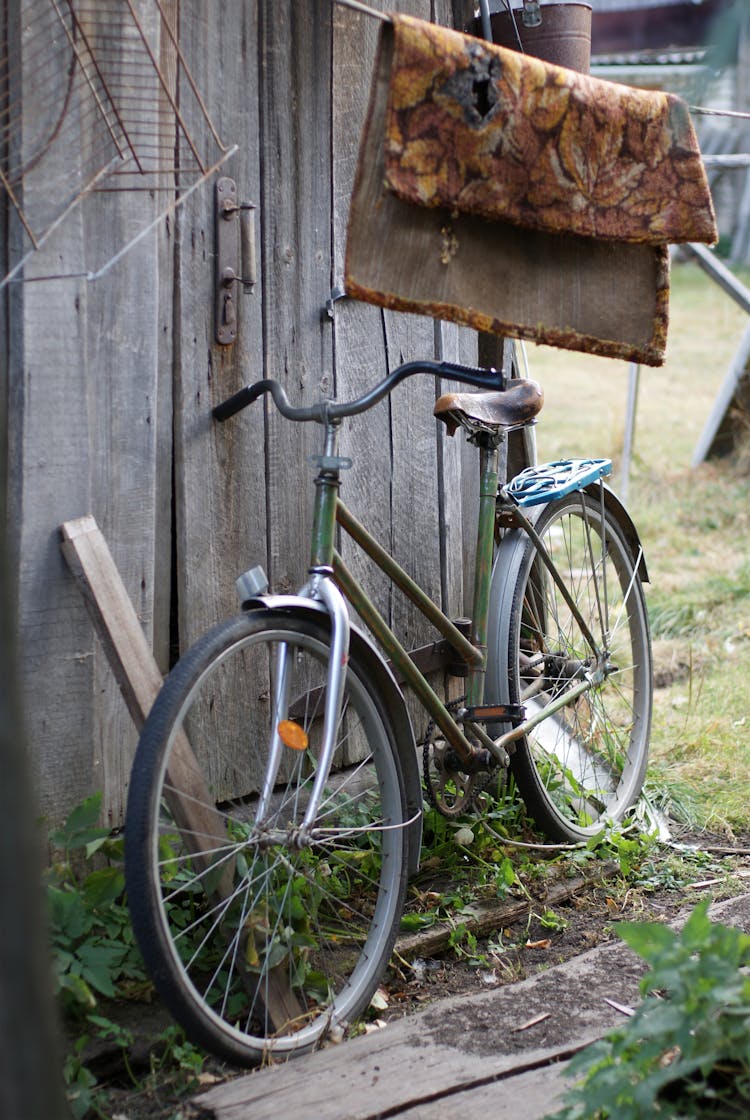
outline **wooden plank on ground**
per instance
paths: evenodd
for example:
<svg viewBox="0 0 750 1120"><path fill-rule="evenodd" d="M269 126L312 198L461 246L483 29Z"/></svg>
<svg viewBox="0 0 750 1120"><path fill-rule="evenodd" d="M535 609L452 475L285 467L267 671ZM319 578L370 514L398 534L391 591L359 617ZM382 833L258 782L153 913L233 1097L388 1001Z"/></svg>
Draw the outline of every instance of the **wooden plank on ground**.
<svg viewBox="0 0 750 1120"><path fill-rule="evenodd" d="M275 1120L280 1115L290 1120L375 1120L379 1115L408 1120L431 1120L456 1115L465 1120L540 1120L551 1111L561 1087L562 1061L624 1020L620 1007L635 1006L640 998L639 984L647 966L620 941L607 943L520 982L473 995L463 995L439 1001L376 1032L215 1087L193 1102L214 1120ZM750 894L713 905L708 913L711 919L750 930ZM540 1090L525 1092L536 1083Z"/></svg>
<svg viewBox="0 0 750 1120"><path fill-rule="evenodd" d="M515 922L529 912L529 903L526 899L514 901L491 899L480 901L462 911L461 920L469 932L478 937L484 937ZM455 930L455 923L443 922L414 934L402 935L396 940L395 951L399 956L409 959L415 956L430 956L438 954L448 948L451 935ZM544 907L550 907L572 897L592 880L592 875L582 875L569 880L562 880L551 885L544 899ZM610 863L595 869L593 875L597 880L615 872L618 865Z"/></svg>
<svg viewBox="0 0 750 1120"><path fill-rule="evenodd" d="M485 1085L458 1092L448 1098L441 1096L437 1100L421 1103L398 1114L398 1120L446 1120L447 1115L467 1120L535 1120L553 1113L561 1104L562 1093L570 1082L564 1076L566 1062L558 1062L492 1081Z"/></svg>
<svg viewBox="0 0 750 1120"><path fill-rule="evenodd" d="M465 1115L458 1101L471 1100L471 1092L494 1085L499 1100L503 1099L503 1080L516 1072L542 1068L564 1058L596 1038L623 1017L605 999L631 1006L638 998L638 984L645 966L621 943L612 943L514 984L486 992L441 1000L415 1015L387 1025L385 1029L216 1087L196 1100L215 1120L274 1120L280 1114L291 1120L372 1120L379 1115L415 1117L426 1103L442 1102L443 1115ZM537 1024L521 1031L523 1026L536 1018Z"/></svg>

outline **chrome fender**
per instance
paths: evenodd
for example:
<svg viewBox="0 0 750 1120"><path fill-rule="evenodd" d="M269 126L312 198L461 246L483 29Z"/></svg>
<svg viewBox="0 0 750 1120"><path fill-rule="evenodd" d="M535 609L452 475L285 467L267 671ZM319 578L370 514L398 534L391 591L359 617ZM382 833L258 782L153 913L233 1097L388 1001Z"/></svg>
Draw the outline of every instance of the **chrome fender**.
<svg viewBox="0 0 750 1120"><path fill-rule="evenodd" d="M355 624L350 622L350 653L366 670L368 678L374 685L381 702L384 714L394 729L396 749L403 777L408 820L412 820L407 832L407 866L410 877L418 872L422 831L422 788L413 728L403 694L383 656L364 632ZM330 618L323 602L294 595L262 595L243 601L243 611L264 609L275 612L291 613L304 612L322 621Z"/></svg>

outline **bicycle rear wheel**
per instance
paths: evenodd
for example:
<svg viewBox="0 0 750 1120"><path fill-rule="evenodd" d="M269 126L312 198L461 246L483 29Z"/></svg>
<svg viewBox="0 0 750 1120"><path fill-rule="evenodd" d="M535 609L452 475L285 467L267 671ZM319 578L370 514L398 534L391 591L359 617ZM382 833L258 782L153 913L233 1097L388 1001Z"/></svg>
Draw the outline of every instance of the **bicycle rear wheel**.
<svg viewBox="0 0 750 1120"><path fill-rule="evenodd" d="M365 666L352 657L348 666L334 765L310 838L299 832L316 770L330 648L326 617L258 610L217 626L182 659L168 678L145 725L134 764L127 810L126 870L129 905L138 942L159 994L194 1041L234 1063L253 1065L270 1053L286 1055L312 1048L330 1031L340 1031L366 1008L388 962L402 910L406 878L406 807L393 730ZM255 820L270 744L279 736L282 764L262 824ZM285 660L285 688L278 688L280 656Z"/></svg>
<svg viewBox="0 0 750 1120"><path fill-rule="evenodd" d="M583 841L625 815L640 793L646 773L652 701L651 649L644 595L633 557L618 525L597 497L580 491L542 506L534 525L580 615L578 619L526 534L518 529L504 539L499 553L493 590L501 603L495 650L496 676L487 684L511 703L523 706L526 719L540 719L515 746L510 766L530 814L551 840ZM576 686L590 684L575 696ZM565 693L571 698L559 707Z"/></svg>

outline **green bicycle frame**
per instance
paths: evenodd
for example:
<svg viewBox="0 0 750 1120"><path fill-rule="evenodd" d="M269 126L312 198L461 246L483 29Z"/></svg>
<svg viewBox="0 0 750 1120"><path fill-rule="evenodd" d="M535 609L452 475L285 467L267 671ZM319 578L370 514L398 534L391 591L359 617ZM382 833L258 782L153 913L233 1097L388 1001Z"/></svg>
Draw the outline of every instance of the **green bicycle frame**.
<svg viewBox="0 0 750 1120"><path fill-rule="evenodd" d="M350 464L337 456L337 426L329 424L324 455L317 459L320 469L315 481L316 486L310 567L313 572L332 567L335 580L351 605L382 647L399 677L407 683L465 764L476 758L477 748L472 744L344 562L334 543L337 523L374 562L448 642L467 665L467 704L470 710L480 706L483 698L490 585L493 555L498 482L499 446L505 451L505 440L489 437L480 443L480 492L471 635L468 639L371 535L339 499L340 470ZM496 761L506 764L507 756L479 726L471 722L466 725Z"/></svg>
<svg viewBox="0 0 750 1120"><path fill-rule="evenodd" d="M507 434L477 436L480 455L480 485L471 631L468 639L371 535L339 498L340 471L351 465L349 460L338 457L338 422L328 422L324 455L318 457L310 572L332 574L342 593L384 650L399 677L408 684L466 767L485 764L489 756L505 767L509 760L506 748L524 736L533 727L593 687L601 675L600 669L564 690L540 712L526 719L513 714L514 727L493 741L478 720L500 723L510 721L512 715L501 705L483 705L488 621L500 471L504 479L507 467ZM467 666L466 706L458 723L346 565L334 542L337 524L439 632ZM514 522L531 538L537 553L577 621L598 662L602 653L533 525L520 508L514 507ZM466 729L480 745L474 745L465 733Z"/></svg>

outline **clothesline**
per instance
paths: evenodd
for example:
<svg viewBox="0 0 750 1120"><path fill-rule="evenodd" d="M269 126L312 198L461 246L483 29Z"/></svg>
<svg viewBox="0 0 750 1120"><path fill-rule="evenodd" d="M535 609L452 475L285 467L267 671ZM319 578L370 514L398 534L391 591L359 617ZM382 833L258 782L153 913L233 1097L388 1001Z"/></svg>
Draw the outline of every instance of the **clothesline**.
<svg viewBox="0 0 750 1120"><path fill-rule="evenodd" d="M721 116L733 118L750 120L750 112L708 108L689 105L689 112L704 115Z"/></svg>

